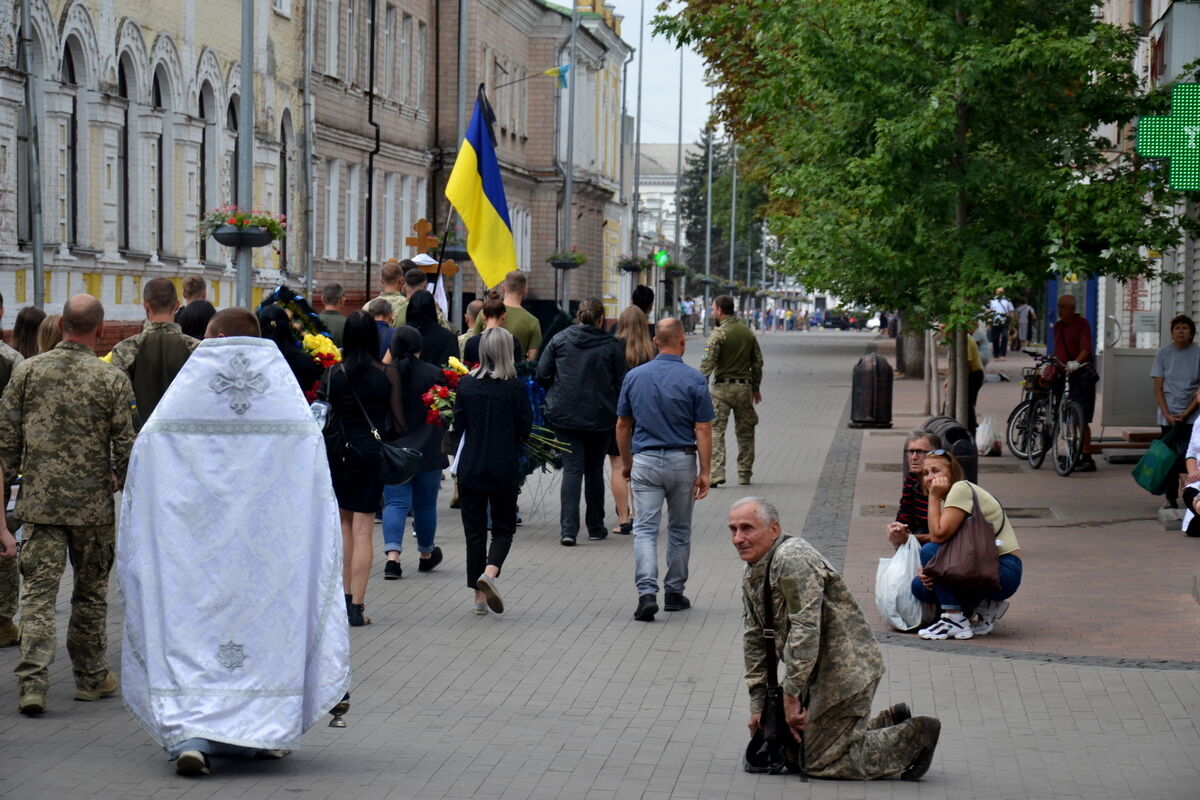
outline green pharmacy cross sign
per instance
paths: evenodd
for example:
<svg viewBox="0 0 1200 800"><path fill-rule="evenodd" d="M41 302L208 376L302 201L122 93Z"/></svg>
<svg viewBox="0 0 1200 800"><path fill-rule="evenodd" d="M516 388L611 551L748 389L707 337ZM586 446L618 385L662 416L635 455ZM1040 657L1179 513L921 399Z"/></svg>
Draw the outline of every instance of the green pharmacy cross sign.
<svg viewBox="0 0 1200 800"><path fill-rule="evenodd" d="M1177 84L1172 88L1171 115L1139 118L1137 131L1136 148L1139 155L1146 158L1169 158L1168 183L1172 189L1179 191L1200 191L1200 84Z"/></svg>
<svg viewBox="0 0 1200 800"><path fill-rule="evenodd" d="M666 266L670 260L670 255L664 248L654 252L653 259L657 266L661 268Z"/></svg>

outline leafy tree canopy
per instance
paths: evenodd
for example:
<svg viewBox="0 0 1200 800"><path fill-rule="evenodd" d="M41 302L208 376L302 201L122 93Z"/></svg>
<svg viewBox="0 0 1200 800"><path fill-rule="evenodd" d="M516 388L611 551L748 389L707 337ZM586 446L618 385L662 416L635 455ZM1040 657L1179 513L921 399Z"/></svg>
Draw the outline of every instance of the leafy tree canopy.
<svg viewBox="0 0 1200 800"><path fill-rule="evenodd" d="M780 263L806 285L831 292L851 304L877 304L966 327L997 286L1039 285L1052 272L1106 274L1122 279L1155 274L1156 262L1147 253L1178 244L1183 221L1173 208L1183 197L1167 189L1157 165L1141 164L1115 138L1127 135L1136 116L1165 112L1164 95L1142 93L1133 69L1136 33L1097 21L1090 0L688 0L676 14L656 17L655 29L700 50L719 85L718 113L744 149L743 161L766 190L772 230L781 239Z"/></svg>

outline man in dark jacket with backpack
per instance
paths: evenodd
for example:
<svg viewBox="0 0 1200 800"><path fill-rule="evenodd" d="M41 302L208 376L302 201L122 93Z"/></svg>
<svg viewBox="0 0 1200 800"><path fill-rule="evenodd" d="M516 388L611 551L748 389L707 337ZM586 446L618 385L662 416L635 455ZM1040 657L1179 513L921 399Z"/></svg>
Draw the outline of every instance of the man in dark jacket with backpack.
<svg viewBox="0 0 1200 800"><path fill-rule="evenodd" d="M589 297L579 304L577 323L557 334L544 349L538 363L537 378L548 390L545 403L545 417L560 439L570 445L570 452L565 454L560 499L560 542L565 546L575 546L580 524L579 511L581 482L585 487L588 540L597 541L608 536L605 521L605 491L603 467L616 422L616 405L625 372L624 350L620 343L603 329L605 310L601 300Z"/></svg>

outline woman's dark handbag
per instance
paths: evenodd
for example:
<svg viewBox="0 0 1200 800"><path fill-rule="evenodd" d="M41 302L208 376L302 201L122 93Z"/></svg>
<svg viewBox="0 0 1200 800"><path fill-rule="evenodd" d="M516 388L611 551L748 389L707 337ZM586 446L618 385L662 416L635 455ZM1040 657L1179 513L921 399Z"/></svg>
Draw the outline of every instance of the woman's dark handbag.
<svg viewBox="0 0 1200 800"><path fill-rule="evenodd" d="M772 593L770 587L770 568L774 552L766 564L763 591L764 612L762 641L766 655L766 698L760 717L760 727L753 734L744 756L744 768L747 773L781 774L787 772L799 774L802 781L807 781L803 745L796 741L787 723L784 709L783 692L777 681L778 660L776 651Z"/></svg>
<svg viewBox="0 0 1200 800"><path fill-rule="evenodd" d="M379 457L376 467L378 476L385 485L398 485L406 483L419 473L423 455L420 450L393 442L384 441L352 386L350 391L363 416L373 437L379 444Z"/></svg>
<svg viewBox="0 0 1200 800"><path fill-rule="evenodd" d="M326 371L318 390L318 399L312 406L323 406L322 427L322 434L324 439L327 458L331 471L338 471L342 469L348 453L347 441L341 419L333 410L332 405L329 401L329 387L333 366Z"/></svg>
<svg viewBox="0 0 1200 800"><path fill-rule="evenodd" d="M973 500L972 512L962 524L957 533L941 545L938 551L924 567L924 573L935 581L970 590L974 592L1000 588L996 532L992 525L985 520L980 510L975 487L971 485Z"/></svg>

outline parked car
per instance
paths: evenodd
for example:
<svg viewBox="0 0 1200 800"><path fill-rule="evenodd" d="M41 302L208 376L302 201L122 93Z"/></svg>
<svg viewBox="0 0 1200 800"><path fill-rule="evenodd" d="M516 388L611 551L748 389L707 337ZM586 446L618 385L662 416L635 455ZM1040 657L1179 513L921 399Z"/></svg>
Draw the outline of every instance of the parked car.
<svg viewBox="0 0 1200 800"><path fill-rule="evenodd" d="M847 330L848 323L845 315L840 312L827 310L824 314L822 325L823 328L833 328L843 330Z"/></svg>

